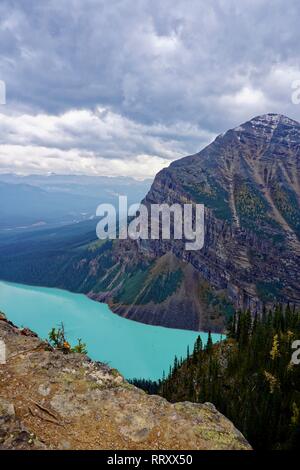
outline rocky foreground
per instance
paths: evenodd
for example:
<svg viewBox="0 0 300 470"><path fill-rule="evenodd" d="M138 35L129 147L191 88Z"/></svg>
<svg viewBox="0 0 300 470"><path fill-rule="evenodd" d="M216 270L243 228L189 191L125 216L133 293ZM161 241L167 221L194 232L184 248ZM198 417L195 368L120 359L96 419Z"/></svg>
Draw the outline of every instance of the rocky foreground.
<svg viewBox="0 0 300 470"><path fill-rule="evenodd" d="M0 365L0 449L149 449L153 450L166 449L232 449L241 450L251 448L241 433L210 403L194 404L188 402L172 404L158 396L151 396L131 385L115 370L102 363L94 362L84 355L76 354L65 354L51 348L47 342L41 341L36 334L27 329L18 329L0 313L0 340L4 341L6 346L6 363Z"/></svg>

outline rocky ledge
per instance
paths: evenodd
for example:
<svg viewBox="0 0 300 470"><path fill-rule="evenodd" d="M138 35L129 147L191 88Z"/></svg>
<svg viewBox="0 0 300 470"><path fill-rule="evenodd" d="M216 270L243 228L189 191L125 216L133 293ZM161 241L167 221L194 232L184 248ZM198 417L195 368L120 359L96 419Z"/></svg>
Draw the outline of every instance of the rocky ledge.
<svg viewBox="0 0 300 470"><path fill-rule="evenodd" d="M0 365L0 449L149 449L153 450L166 449L197 449L201 450L224 449L246 450L251 448L241 433L210 403L194 404L188 402L172 404L158 396L151 396L131 385L115 370L102 363L91 361L87 356L79 354L65 354L52 348L29 329L19 329L0 314L0 338L6 345L6 362Z"/></svg>

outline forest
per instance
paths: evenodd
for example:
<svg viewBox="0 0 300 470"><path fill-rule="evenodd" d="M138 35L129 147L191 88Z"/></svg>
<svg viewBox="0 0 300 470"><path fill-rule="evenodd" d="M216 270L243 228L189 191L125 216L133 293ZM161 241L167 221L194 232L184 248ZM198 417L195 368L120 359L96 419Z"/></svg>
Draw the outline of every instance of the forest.
<svg viewBox="0 0 300 470"><path fill-rule="evenodd" d="M195 343L194 350L183 360L175 357L174 364L166 378L156 383L145 381L132 381L138 386L151 393L157 393L172 402L185 401L200 402L211 402L223 414L243 433L255 450L288 450L300 447L300 352L299 348L300 332L300 312L289 306L279 305L270 310L264 309L261 315L252 316L249 311L235 313L229 322L226 340L213 344L209 334L207 345L203 345L199 336Z"/></svg>

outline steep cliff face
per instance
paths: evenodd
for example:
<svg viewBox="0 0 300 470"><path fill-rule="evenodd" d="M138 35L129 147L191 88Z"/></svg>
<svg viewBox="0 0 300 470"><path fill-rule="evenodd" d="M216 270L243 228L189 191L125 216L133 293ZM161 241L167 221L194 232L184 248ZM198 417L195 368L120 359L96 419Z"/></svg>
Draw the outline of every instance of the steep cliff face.
<svg viewBox="0 0 300 470"><path fill-rule="evenodd" d="M187 251L182 240L95 241L95 227L84 237L67 234L61 239L58 232L46 234L39 246L35 239L15 242L0 249L0 276L6 280L59 287L85 293L97 300L108 302L113 311L128 318L146 323L170 327L219 332L223 331L228 317L238 308L261 311L263 304L269 305L278 302L300 305L299 266L300 262L300 124L282 115L270 114L257 117L217 137L214 142L197 154L176 161L157 175L144 201L145 204L201 203L205 205L205 240L203 250Z"/></svg>
<svg viewBox="0 0 300 470"><path fill-rule="evenodd" d="M150 190L143 202L147 205L153 203L182 204L188 202L205 204L205 247L198 251L186 251L183 241L173 240L169 241L157 240L116 242L112 255L115 262L106 273L105 295L93 288L89 294L93 297L107 300L115 312L130 318L143 322L183 328L222 330L233 308L249 308L253 311L261 310L263 304L282 302L300 303L299 269L300 261L300 124L282 115L268 114L254 119L217 137L215 141L199 153L174 162L167 168L158 173ZM113 277L110 272L115 269Z"/></svg>
<svg viewBox="0 0 300 470"><path fill-rule="evenodd" d="M103 364L93 362L83 355L77 354L67 354L54 350L29 330L18 329L0 313L0 338L6 345L6 364L0 364L0 449L149 449L153 450L166 449L222 449L249 450L250 446L239 431L209 403L201 404L193 404L188 402L171 404L159 396L151 396L131 385L116 371Z"/></svg>

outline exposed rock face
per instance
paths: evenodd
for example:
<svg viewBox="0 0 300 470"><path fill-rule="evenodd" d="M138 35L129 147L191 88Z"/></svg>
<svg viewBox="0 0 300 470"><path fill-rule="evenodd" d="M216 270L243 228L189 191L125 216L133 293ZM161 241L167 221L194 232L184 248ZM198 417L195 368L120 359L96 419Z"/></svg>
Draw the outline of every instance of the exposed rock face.
<svg viewBox="0 0 300 470"><path fill-rule="evenodd" d="M97 294L97 289L91 288L90 296L107 300L114 311L129 318L144 322L182 328L222 331L232 307L260 311L264 303L268 305L278 302L300 304L299 266L300 260L300 124L281 115L270 114L254 118L248 122L217 137L215 141L199 153L174 162L167 168L158 173L144 203L148 205L152 203L182 204L188 202L205 203L205 247L198 251L186 251L182 240L163 241L117 242L113 253L116 264L108 269L104 277L108 281L105 286L106 294ZM110 279L110 273L117 265L117 271ZM139 273L140 279L135 279L134 271Z"/></svg>
<svg viewBox="0 0 300 470"><path fill-rule="evenodd" d="M241 450L250 449L249 445L233 424L217 411L212 404L193 404L188 402L173 404L158 396L150 396L126 382L118 372L103 364L90 361L86 356L75 354L66 355L54 350L28 330L20 330L1 316L0 321L0 339L4 340L7 348L7 363L0 366L0 449L170 449L232 449Z"/></svg>
<svg viewBox="0 0 300 470"><path fill-rule="evenodd" d="M300 124L281 115L269 114L254 119L217 137L214 142L197 154L176 161L157 175L149 192L143 202L148 205L152 203L205 203L205 247L198 251L187 251L183 240L93 241L95 231L84 238L74 235L45 234L39 245L36 240L13 243L9 251L6 245L0 251L0 276L8 280L63 288L88 294L93 299L107 302L113 311L125 317L146 323L176 328L223 332L228 318L236 308L260 311L264 304L269 305L280 302L300 305L299 267L300 263ZM53 268L49 269L49 259Z"/></svg>

